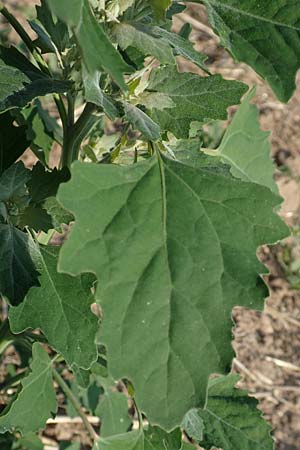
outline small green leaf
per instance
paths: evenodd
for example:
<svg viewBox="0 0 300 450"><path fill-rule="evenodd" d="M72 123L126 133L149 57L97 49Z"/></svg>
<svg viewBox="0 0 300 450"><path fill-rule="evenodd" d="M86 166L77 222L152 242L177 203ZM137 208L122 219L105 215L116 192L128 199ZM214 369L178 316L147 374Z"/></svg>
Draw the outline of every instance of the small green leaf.
<svg viewBox="0 0 300 450"><path fill-rule="evenodd" d="M121 23L114 26L114 35L118 43L123 50L125 50L129 47L134 47L145 56L153 56L158 59L161 63L174 65L175 61L172 50L168 42L155 35L151 34L151 30L152 29L140 24L135 24L133 25L125 23Z"/></svg>
<svg viewBox="0 0 300 450"><path fill-rule="evenodd" d="M144 436L144 450L181 450L181 432L179 428L176 429L170 433L167 433L163 430L156 426L149 426L147 430L145 431Z"/></svg>
<svg viewBox="0 0 300 450"><path fill-rule="evenodd" d="M51 78L43 73L35 66L21 53L14 47L7 48L0 45L0 112L17 107L23 107L35 98L39 96L43 96L52 93L64 93L68 91L73 84L68 81L62 81Z"/></svg>
<svg viewBox="0 0 300 450"><path fill-rule="evenodd" d="M69 169L65 168L59 171L55 168L51 171L46 169L39 161L33 168L31 178L28 184L29 191L31 198L34 203L39 203L50 197L56 196L56 194L60 184L68 181L70 177Z"/></svg>
<svg viewBox="0 0 300 450"><path fill-rule="evenodd" d="M54 20L54 19L47 3L47 0L41 0L39 5L36 6L37 18L42 25L49 34L53 43L54 43L57 49L62 53L69 44L69 37L68 28L64 22L59 19Z"/></svg>
<svg viewBox="0 0 300 450"><path fill-rule="evenodd" d="M93 103L102 108L105 113L111 120L115 120L116 118L120 116L119 112L112 98L103 92L100 86L100 72L95 72L91 74L85 69L83 67L83 75L84 91L85 101Z"/></svg>
<svg viewBox="0 0 300 450"><path fill-rule="evenodd" d="M209 119L227 119L227 108L231 105L239 103L241 96L247 91L247 86L242 83L235 81L229 81L224 79L219 75L204 77L191 73L178 73L175 67L164 67L152 71L148 88L151 91L161 92L168 95L175 105L175 107L161 111L155 109L151 111L151 118L160 125L162 130L171 131L177 138L188 138L191 121L206 121Z"/></svg>
<svg viewBox="0 0 300 450"><path fill-rule="evenodd" d="M64 224L68 225L70 222L74 220L74 216L69 212L65 209L62 206L59 202L56 197L48 197L43 204L43 206L51 217L52 219L52 228L56 229L57 231L62 232L62 228L61 225Z"/></svg>
<svg viewBox="0 0 300 450"><path fill-rule="evenodd" d="M119 53L110 41L102 26L96 19L92 11L88 0L56 0L48 0L48 4L55 14L72 28L77 39L84 61L86 67L91 74L95 72L104 70L107 71L122 89L126 90L127 87L123 77L124 72L130 72L131 68L126 64Z"/></svg>
<svg viewBox="0 0 300 450"><path fill-rule="evenodd" d="M95 413L101 420L101 436L105 438L111 436L126 433L131 425L132 422L128 414L128 402L126 397L123 393L119 392L113 392L108 389L101 398L100 402L97 407Z"/></svg>
<svg viewBox="0 0 300 450"><path fill-rule="evenodd" d="M144 437L142 431L132 431L127 433L106 438L101 438L98 442L94 444L93 450L144 450Z"/></svg>
<svg viewBox="0 0 300 450"><path fill-rule="evenodd" d="M171 108L175 106L175 104L168 95L162 93L156 92L150 92L144 91L136 97L135 102L136 104L145 106L146 108L151 110L153 109L162 110L167 108Z"/></svg>
<svg viewBox="0 0 300 450"><path fill-rule="evenodd" d="M249 0L195 0L199 3L204 3L207 7L210 21L214 29L221 39L222 43L238 61L242 61L248 64L269 83L277 96L282 101L288 101L295 89L295 76L300 66L300 27L299 23L300 17L300 12L297 1L293 0L277 1L267 0L263 1Z"/></svg>
<svg viewBox="0 0 300 450"><path fill-rule="evenodd" d="M221 155L222 160L231 166L231 171L234 176L243 180L255 182L268 187L277 194L278 190L277 186L274 180L274 175L275 167L270 158L271 149L269 139L269 133L261 131L259 122L257 106L250 104L250 100L255 96L255 90L252 90L245 98L234 117L223 138L217 154Z"/></svg>
<svg viewBox="0 0 300 450"><path fill-rule="evenodd" d="M204 424L203 440L199 444L209 450L213 447L220 447L224 450L274 450L274 442L270 434L271 426L263 419L261 411L257 409L258 402L254 397L249 397L247 392L236 388L235 385L239 379L239 375L230 375L226 377L221 377L211 380L209 384L208 397L208 402L206 408L197 412L202 419Z"/></svg>
<svg viewBox="0 0 300 450"><path fill-rule="evenodd" d="M0 416L0 433L17 430L16 431L20 432L23 436L29 433L38 431L45 426L46 420L56 413L57 408L56 397L53 385L52 375L51 362L47 354L40 344L34 343L32 350L33 354L32 362L30 366L32 372L21 382L22 388L15 401L12 404L7 412Z"/></svg>
<svg viewBox="0 0 300 450"><path fill-rule="evenodd" d="M32 288L28 293L23 303L18 307L10 309L10 324L14 333L19 333L28 328L39 328L47 338L51 346L61 353L70 365L74 364L82 368L89 368L96 359L97 355L95 340L98 326L98 321L89 308L94 298L91 293L92 281L88 275L75 278L68 275L57 273L57 260L59 251L58 247L41 247L41 266L40 287ZM44 306L41 308L41 301Z"/></svg>
<svg viewBox="0 0 300 450"><path fill-rule="evenodd" d="M18 226L21 228L29 227L36 231L36 232L41 231L47 232L53 228L52 218L47 212L46 210L39 206L30 205L24 209L20 216L20 220Z"/></svg>
<svg viewBox="0 0 300 450"><path fill-rule="evenodd" d="M157 18L159 19L163 19L165 16L166 10L168 9L172 2L172 0L150 0L150 3Z"/></svg>
<svg viewBox="0 0 300 450"><path fill-rule="evenodd" d="M171 430L180 425L185 414L193 407L205 406L209 374L218 372L225 373L229 370L233 354L231 346L232 308L237 305L261 309L268 291L260 276L266 269L256 257L257 247L266 242L274 242L288 234L288 229L273 210L282 200L266 187L233 178L223 165L194 168L158 155L146 161L129 166L74 164L71 182L61 186L58 196L59 201L75 215L75 224L61 251L58 270L75 275L85 272L93 272L99 280L95 297L103 312L101 339L107 350L108 368L114 379L128 378L134 386L137 405L151 423L159 424L164 429Z"/></svg>
<svg viewBox="0 0 300 450"><path fill-rule="evenodd" d="M142 110L135 106L127 102L123 102L124 109L126 118L132 125L134 129L140 131L145 138L149 140L156 141L160 139L160 127L146 114Z"/></svg>
<svg viewBox="0 0 300 450"><path fill-rule="evenodd" d="M26 134L26 126L15 126L14 122L15 118L9 113L11 112L7 112L2 114L0 120L0 174L15 162L24 152L29 146L30 142Z"/></svg>
<svg viewBox="0 0 300 450"><path fill-rule="evenodd" d="M172 47L176 56L181 56L192 62L205 71L208 72L208 67L204 64L207 59L207 56L194 49L193 44L188 40L173 32L170 32L160 27L153 27L153 34L161 38L165 41L169 43Z"/></svg>
<svg viewBox="0 0 300 450"><path fill-rule="evenodd" d="M197 442L198 442L202 441L203 437L203 433L204 425L203 421L199 414L197 409L194 408L189 411L185 416L183 420L181 425L184 430L189 437L190 438Z"/></svg>

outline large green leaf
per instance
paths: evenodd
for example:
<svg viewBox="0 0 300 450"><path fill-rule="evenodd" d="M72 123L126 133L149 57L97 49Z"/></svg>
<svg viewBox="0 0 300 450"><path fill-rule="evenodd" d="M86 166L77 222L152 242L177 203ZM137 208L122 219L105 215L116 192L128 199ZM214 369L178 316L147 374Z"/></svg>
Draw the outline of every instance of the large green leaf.
<svg viewBox="0 0 300 450"><path fill-rule="evenodd" d="M19 304L24 298L29 288L38 284L38 273L36 269L36 264L38 260L38 253L35 245L27 233L21 231L9 224L0 224L0 258L2 262L0 269L0 293L13 305Z"/></svg>
<svg viewBox="0 0 300 450"><path fill-rule="evenodd" d="M10 320L11 328L14 333L19 333L28 328L39 328L47 338L51 346L61 353L70 365L74 364L83 368L89 368L97 357L95 338L98 326L96 316L92 314L90 308L93 298L91 291L92 281L89 276L73 278L67 275L57 273L57 262L59 250L57 247L41 247L41 275L39 279L41 286L32 288L28 293L23 303L17 307L10 309Z"/></svg>
<svg viewBox="0 0 300 450"><path fill-rule="evenodd" d="M18 127L14 125L15 118L9 112L5 112L7 113L1 115L0 122L0 174L16 161L24 152L30 144L30 142L27 138L26 131L26 126L20 126Z"/></svg>
<svg viewBox="0 0 300 450"><path fill-rule="evenodd" d="M43 96L52 93L63 93L69 90L71 86L70 81L62 81L51 78L43 73L35 66L21 53L14 47L7 48L0 45L0 112L17 107L23 107L30 101L39 96Z"/></svg>
<svg viewBox="0 0 300 450"><path fill-rule="evenodd" d="M108 72L112 77L122 88L126 90L126 85L122 73L131 71L130 67L126 64L119 53L110 41L102 26L96 19L92 11L88 0L48 0L48 4L55 14L70 26L71 26L77 39L86 67L90 73L104 70Z"/></svg>
<svg viewBox="0 0 300 450"><path fill-rule="evenodd" d="M239 61L246 62L264 78L266 79L280 100L287 101L295 91L295 75L300 66L300 12L298 0L266 0L262 1L252 0L194 0L206 4L209 15L209 19L214 29L219 35L222 43L234 56Z"/></svg>
<svg viewBox="0 0 300 450"><path fill-rule="evenodd" d="M257 409L258 402L254 397L249 397L247 392L234 387L239 379L239 375L230 375L226 377L221 377L211 380L209 384L208 397L208 402L205 410L198 412L204 423L203 439L200 444L207 450L217 447L226 450L274 450L274 442L270 434L271 426L263 419L261 411Z"/></svg>
<svg viewBox="0 0 300 450"><path fill-rule="evenodd" d="M129 47L136 47L140 52L146 56L153 56L159 60L162 64L175 64L175 61L171 47L167 41L162 39L158 36L151 35L151 29L140 24L133 24L119 23L114 28L114 34L119 45L124 50Z"/></svg>
<svg viewBox="0 0 300 450"><path fill-rule="evenodd" d="M128 430L132 422L129 417L128 410L128 402L126 397L123 393L116 391L107 390L101 398L99 404L96 409L95 413L101 420L101 437L106 437L124 433Z"/></svg>
<svg viewBox="0 0 300 450"><path fill-rule="evenodd" d="M233 353L231 346L231 311L236 304L261 309L268 290L258 274L265 272L264 266L256 258L257 247L263 243L276 241L287 235L287 228L272 210L281 200L268 189L257 184L234 180L226 169L204 167L194 168L160 156L153 156L149 161L125 167L74 163L72 180L59 188L59 199L66 208L75 214L76 223L62 249L59 270L76 275L88 271L95 273L100 282L95 296L103 309L103 317L101 341L107 346L109 370L115 379L127 377L134 383L137 405L148 417L150 423L156 423L168 430L180 425L185 413L195 406L205 405L208 376L212 373L228 371Z"/></svg>
<svg viewBox="0 0 300 450"><path fill-rule="evenodd" d="M247 96L242 103L234 117L232 122L226 131L219 148L214 155L219 155L223 161L231 166L231 171L234 176L243 180L255 182L268 187L274 192L278 192L277 186L274 180L274 173L275 167L270 158L271 149L269 139L269 133L261 131L258 116L258 111L256 106L250 104L250 100L255 96L255 90L253 90Z"/></svg>
<svg viewBox="0 0 300 450"><path fill-rule="evenodd" d="M131 432L118 435L106 438L100 438L100 440L94 444L93 450L144 450L144 437L142 432L138 431L131 431Z"/></svg>
<svg viewBox="0 0 300 450"><path fill-rule="evenodd" d="M229 81L224 79L219 75L204 77L191 73L178 73L175 67L164 67L152 71L148 88L150 90L161 92L168 95L175 105L172 109L156 110L152 110L151 115L155 122L159 123L162 130L172 131L176 137L189 137L190 121L204 121L207 119L227 119L227 108L231 105L239 103L241 96L245 93L247 89L246 85L236 81Z"/></svg>
<svg viewBox="0 0 300 450"><path fill-rule="evenodd" d="M40 344L36 343L32 347L33 355L31 366L30 364L31 372L22 382L22 389L15 400L12 404L7 412L0 416L0 433L16 430L23 435L37 431L45 426L47 419L56 412L57 408L56 397L53 385L51 364L52 364L47 354Z"/></svg>

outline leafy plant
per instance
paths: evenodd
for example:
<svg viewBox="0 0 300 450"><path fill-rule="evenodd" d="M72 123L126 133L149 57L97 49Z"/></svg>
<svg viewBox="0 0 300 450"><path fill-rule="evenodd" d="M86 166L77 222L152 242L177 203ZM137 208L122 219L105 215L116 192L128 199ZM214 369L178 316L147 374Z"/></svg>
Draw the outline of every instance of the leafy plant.
<svg viewBox="0 0 300 450"><path fill-rule="evenodd" d="M190 450L200 443L206 450L219 446L226 450L272 449L274 445L268 426L257 409L257 402L235 387L238 378L229 374L232 360L232 308L237 305L262 310L268 291L261 277L267 271L256 255L258 246L285 238L289 230L276 214L281 201L274 182L268 135L260 130L257 110L250 102L254 95L245 84L210 74L205 55L198 53L189 39L190 29L186 27L177 34L172 31L172 16L185 10L184 2L147 0L42 0L30 25L37 37L33 40L17 19L1 4L1 14L19 35L22 45L0 47L0 256L0 292L8 307L8 318L4 317L0 331L2 361L7 347L13 345L20 358L21 368L8 373L1 389L12 394L0 416L0 439L7 448L40 448L39 432L62 405L82 419L95 450ZM294 78L298 65L300 19L294 0L274 3L269 1L204 0L213 28L231 53L257 70L270 84L281 101L289 99L295 87ZM203 125L226 119L228 106L242 103L216 149L204 148ZM38 160L31 170L18 160L29 146ZM194 64L194 73L178 71L177 56ZM89 421L89 413L100 417L100 433ZM50 164L53 147L62 149L54 167ZM54 388L65 396L66 405L57 404Z"/></svg>

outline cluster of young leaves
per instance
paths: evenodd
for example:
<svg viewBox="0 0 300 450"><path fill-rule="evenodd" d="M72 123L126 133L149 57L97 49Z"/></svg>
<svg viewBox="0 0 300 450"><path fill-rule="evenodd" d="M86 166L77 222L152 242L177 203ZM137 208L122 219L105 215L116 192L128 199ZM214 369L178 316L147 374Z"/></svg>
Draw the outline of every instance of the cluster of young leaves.
<svg viewBox="0 0 300 450"><path fill-rule="evenodd" d="M237 305L261 310L268 290L260 276L267 271L255 256L258 246L284 238L289 232L276 213L281 201L274 182L268 134L260 130L257 109L250 103L255 93L244 84L210 74L205 56L196 51L190 39L191 28L184 26L178 34L172 31L172 16L186 9L183 2L164 0L42 0L30 25L37 37L34 41L1 2L0 11L21 37L24 47L0 46L0 294L9 304L9 325L3 322L0 332L5 347L13 342L22 357L25 347L30 367L8 383L19 386L15 396L0 416L0 437L11 448L41 448L36 434L58 410L53 380L68 396L67 413L82 415L82 408L101 419L100 437L86 424L96 450L188 450L199 444L206 450L217 447L227 450L273 450L270 427L263 421L255 400L236 388L237 377L229 374L232 358L232 308ZM204 0L212 26L233 56L249 64L269 82L280 100L288 100L294 89L298 60L300 20L294 0L270 1ZM227 107L242 103L216 149L203 148L204 124L227 119ZM56 369L57 357L75 374L69 388ZM72 228L65 243L60 248L51 241L54 230L61 232L66 224ZM18 160L29 146L38 160L31 170ZM52 145L61 146L61 157L57 168L50 169ZM194 64L194 72L178 72L178 56ZM130 404L139 420L139 430L133 428L133 415L127 412ZM59 121L49 112L56 104ZM14 433L23 437L14 443ZM52 358L38 340L46 344Z"/></svg>

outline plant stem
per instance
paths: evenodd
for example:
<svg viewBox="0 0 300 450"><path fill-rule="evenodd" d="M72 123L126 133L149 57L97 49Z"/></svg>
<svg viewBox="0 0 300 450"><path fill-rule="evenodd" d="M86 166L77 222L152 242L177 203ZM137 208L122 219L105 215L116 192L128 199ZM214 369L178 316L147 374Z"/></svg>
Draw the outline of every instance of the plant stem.
<svg viewBox="0 0 300 450"><path fill-rule="evenodd" d="M75 409L82 420L83 423L93 442L97 441L99 438L98 434L97 434L92 426L89 422L87 417L82 408L78 400L73 393L69 387L57 371L56 369L52 368L53 374L54 379L73 405L74 409Z"/></svg>

